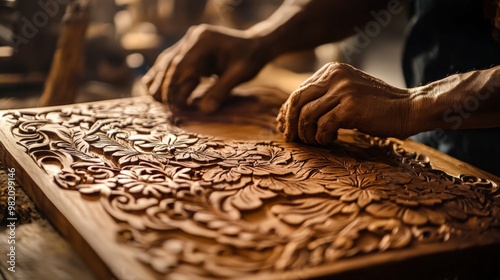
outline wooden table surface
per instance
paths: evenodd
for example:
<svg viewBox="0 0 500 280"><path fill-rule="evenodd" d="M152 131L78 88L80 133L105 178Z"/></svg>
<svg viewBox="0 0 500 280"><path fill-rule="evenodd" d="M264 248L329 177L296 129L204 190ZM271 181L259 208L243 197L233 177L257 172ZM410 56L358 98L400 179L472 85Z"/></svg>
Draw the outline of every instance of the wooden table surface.
<svg viewBox="0 0 500 280"><path fill-rule="evenodd" d="M19 218L16 228L16 239L18 243L16 269L15 274L7 270L8 264L0 257L0 268L1 276L6 279L96 279L96 277L68 243L53 227L22 190L20 186L16 186L16 214ZM500 183L500 179L492 175L416 142L409 140L401 142L406 149L412 150L429 157L434 168L445 171L452 176L458 176L462 174L470 174L480 178L485 178ZM221 129L219 125L209 126L204 116L190 115L191 120L181 126L184 130L197 132L201 129L209 135L240 139L244 138L258 140L255 138L269 139L273 135L264 133L260 135L245 135L245 129L241 129L243 125L238 125L235 130ZM6 171L12 166L0 165L0 190L2 194L0 198L0 219L3 225L0 229L0 248L6 248L9 232L5 226L6 222L5 197L8 176ZM251 115L247 116L243 115L237 121L241 123L248 122L250 126L255 120ZM237 116L239 110L228 110L227 114ZM251 110L269 110L264 107L256 107ZM265 119L261 123L269 123L269 119ZM225 114L221 113L219 117L224 118ZM217 121L218 117L214 115L213 120ZM447 276L454 275L451 271Z"/></svg>
<svg viewBox="0 0 500 280"><path fill-rule="evenodd" d="M16 251L20 260L17 264L19 269L14 274L7 270L8 265L5 261L0 262L0 278L9 280L20 279L95 279L94 275L80 257L64 238L54 228L47 219L34 204L18 184L16 191L16 210L19 218L16 233L21 241L20 250ZM297 74L274 66L269 64L249 85L274 86L285 92L291 92L305 79L311 74ZM0 248L6 247L8 232L5 226L6 222L5 218L7 197L6 195L8 174L7 176L7 167L0 160ZM11 97L0 98L0 110L15 108L27 108L36 106L38 95L31 90L27 93L17 92ZM107 92L103 95L102 91L97 92L94 88L90 89L85 88L78 96L78 102L87 102L109 98L127 97L123 93ZM141 95L145 94L140 86L134 85L134 95ZM212 132L217 134L218 126L212 126ZM198 125L194 124L190 127L196 130Z"/></svg>
<svg viewBox="0 0 500 280"><path fill-rule="evenodd" d="M22 279L78 279L85 280L95 279L95 277L85 264L69 244L54 228L33 203L18 184L16 187L16 212L18 219L18 223L16 227L16 239L18 246L16 251L17 259L15 272L8 271L9 265L4 261L0 262L0 276L7 280ZM6 226L6 208L7 202L6 189L8 177L7 172L8 167L0 163L0 208L0 221L2 221L0 228L0 248L2 248L2 261L4 256L3 248L8 248L10 244L7 244L9 232Z"/></svg>

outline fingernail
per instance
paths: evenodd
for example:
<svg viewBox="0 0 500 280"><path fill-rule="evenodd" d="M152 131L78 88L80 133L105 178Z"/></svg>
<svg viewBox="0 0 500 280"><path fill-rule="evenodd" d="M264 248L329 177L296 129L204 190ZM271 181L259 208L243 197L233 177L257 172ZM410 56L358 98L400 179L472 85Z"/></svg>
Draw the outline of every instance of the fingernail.
<svg viewBox="0 0 500 280"><path fill-rule="evenodd" d="M276 127L278 131L283 132L284 127L283 127L282 123L278 121L276 124Z"/></svg>

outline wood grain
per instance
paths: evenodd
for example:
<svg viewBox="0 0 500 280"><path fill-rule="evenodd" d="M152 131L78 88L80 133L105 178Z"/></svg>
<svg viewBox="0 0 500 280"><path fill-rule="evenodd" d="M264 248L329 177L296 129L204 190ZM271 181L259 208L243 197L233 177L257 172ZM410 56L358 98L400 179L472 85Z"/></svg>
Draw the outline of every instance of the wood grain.
<svg viewBox="0 0 500 280"><path fill-rule="evenodd" d="M18 181L56 226L82 255L100 278L179 279L250 278L254 279L305 278L344 274L409 260L408 267L439 254L454 256L461 250L479 248L488 251L500 240L500 202L497 178L414 142L374 138L351 131L341 131L338 143L326 149L281 141L271 125L273 112L282 100L266 101L274 93L260 89L262 95L240 103L234 101L222 119L218 116L204 117L186 112L173 115L163 106L145 97L58 107L2 112L0 160L20 170Z"/></svg>
<svg viewBox="0 0 500 280"><path fill-rule="evenodd" d="M16 226L16 234L17 244L16 251L17 259L15 272L8 271L9 265L1 256L0 273L4 276L6 280L29 279L64 279L87 280L95 279L91 272L78 256L74 252L70 246L70 244L63 239L52 229L50 224L45 220L39 220L28 224L20 225ZM0 232L0 248L9 248L11 244L7 244L9 231Z"/></svg>

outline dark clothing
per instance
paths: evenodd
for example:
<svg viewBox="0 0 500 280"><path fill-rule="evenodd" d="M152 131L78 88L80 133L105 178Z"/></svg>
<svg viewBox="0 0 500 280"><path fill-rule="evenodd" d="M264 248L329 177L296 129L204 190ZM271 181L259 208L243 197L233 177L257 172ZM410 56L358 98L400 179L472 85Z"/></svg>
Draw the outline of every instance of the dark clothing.
<svg viewBox="0 0 500 280"><path fill-rule="evenodd" d="M414 9L414 24L408 37L403 58L403 69L407 86L414 87L444 78L451 74L467 72L472 70L487 69L500 64L500 44L493 40L491 23L483 16L483 1L475 0L419 0L411 2ZM438 149L455 157L492 173L500 176L500 128L491 129L432 131L419 134L412 138Z"/></svg>

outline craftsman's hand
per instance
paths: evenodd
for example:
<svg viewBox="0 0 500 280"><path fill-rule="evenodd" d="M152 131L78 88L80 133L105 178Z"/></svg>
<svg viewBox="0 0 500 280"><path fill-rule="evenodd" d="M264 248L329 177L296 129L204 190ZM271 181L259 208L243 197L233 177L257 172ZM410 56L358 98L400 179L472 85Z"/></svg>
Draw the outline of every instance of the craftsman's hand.
<svg viewBox="0 0 500 280"><path fill-rule="evenodd" d="M195 88L199 85L201 78L206 77L215 77L215 83L210 87L196 104L200 110L207 112L215 111L226 98L233 87L254 77L267 62L264 58L265 52L259 50L258 40L248 35L243 31L208 25L200 25L191 28L181 40L173 46L165 50L159 57L153 66L143 79L150 93L158 100L168 104L173 107L182 107L188 105L188 99Z"/></svg>
<svg viewBox="0 0 500 280"><path fill-rule="evenodd" d="M327 145L336 139L338 128L355 129L373 136L406 138L412 134L408 129L411 100L409 90L393 87L349 65L338 63L328 63L301 85L289 98L281 108L277 119L278 123L278 129L283 132L287 141L301 140L306 143Z"/></svg>

